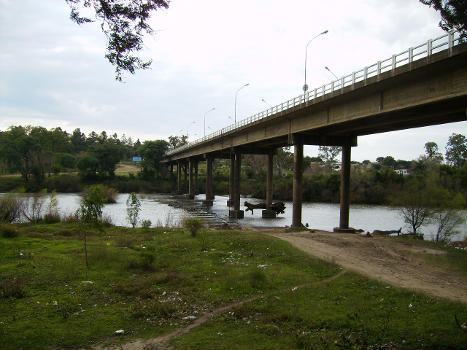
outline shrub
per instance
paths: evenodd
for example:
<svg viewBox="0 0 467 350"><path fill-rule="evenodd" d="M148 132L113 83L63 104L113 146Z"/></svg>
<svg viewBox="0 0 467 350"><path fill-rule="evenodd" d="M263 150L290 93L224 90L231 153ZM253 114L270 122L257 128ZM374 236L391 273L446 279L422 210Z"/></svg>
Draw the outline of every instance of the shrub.
<svg viewBox="0 0 467 350"><path fill-rule="evenodd" d="M102 209L104 205L104 200L102 190L103 185L96 185L90 187L83 193L82 200L78 213L80 220L86 223L91 223L98 224L102 217Z"/></svg>
<svg viewBox="0 0 467 350"><path fill-rule="evenodd" d="M1 225L0 228L0 233L2 237L7 238L13 238L18 236L18 234L16 228L12 226L8 225Z"/></svg>
<svg viewBox="0 0 467 350"><path fill-rule="evenodd" d="M24 206L24 200L15 194L9 193L0 198L0 222L11 223L20 219Z"/></svg>
<svg viewBox="0 0 467 350"><path fill-rule="evenodd" d="M147 229L149 229L150 228L152 223L151 222L150 220L143 220L141 224L142 226L142 228Z"/></svg>
<svg viewBox="0 0 467 350"><path fill-rule="evenodd" d="M141 202L137 197L137 196L134 192L130 194L129 195L126 202L127 208L127 216L128 220L134 229L137 226L139 214L141 210Z"/></svg>
<svg viewBox="0 0 467 350"><path fill-rule="evenodd" d="M94 185L89 187L84 190L83 195L85 198L91 190L92 188L95 192L97 188L102 198L103 204L116 203L116 197L118 193L119 192L115 189L104 185L98 184L100 185Z"/></svg>
<svg viewBox="0 0 467 350"><path fill-rule="evenodd" d="M9 297L17 298L21 298L25 297L24 286L24 281L20 278L16 278L16 277L12 279L4 279L0 280L0 297L3 298L11 298Z"/></svg>
<svg viewBox="0 0 467 350"><path fill-rule="evenodd" d="M199 219L193 218L185 218L183 221L183 227L189 231L193 237L196 236L196 235L203 226L203 222Z"/></svg>

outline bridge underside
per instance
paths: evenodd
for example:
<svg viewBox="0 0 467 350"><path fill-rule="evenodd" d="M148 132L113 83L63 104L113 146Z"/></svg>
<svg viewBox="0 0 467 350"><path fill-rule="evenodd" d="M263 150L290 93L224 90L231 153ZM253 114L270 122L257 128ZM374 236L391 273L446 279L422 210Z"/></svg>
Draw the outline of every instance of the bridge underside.
<svg viewBox="0 0 467 350"><path fill-rule="evenodd" d="M341 228L348 228L348 180L350 172L350 148L356 146L358 136L461 121L467 120L467 69L466 60L467 46L463 44L453 48L451 55L446 51L381 74L288 109L271 116L253 122L214 138L171 153L165 160L170 164L176 163L197 162L204 159L225 158L231 159L231 177L239 173L241 154L272 154L279 147L294 145L295 152L294 197L294 226L300 226L301 214L296 219L295 206L299 207L301 213L301 178L304 144L315 145L334 145L343 146L341 182ZM230 188L235 194L234 202L239 203L239 188ZM343 214L347 216L347 221L342 219ZM235 186L240 186L238 180Z"/></svg>

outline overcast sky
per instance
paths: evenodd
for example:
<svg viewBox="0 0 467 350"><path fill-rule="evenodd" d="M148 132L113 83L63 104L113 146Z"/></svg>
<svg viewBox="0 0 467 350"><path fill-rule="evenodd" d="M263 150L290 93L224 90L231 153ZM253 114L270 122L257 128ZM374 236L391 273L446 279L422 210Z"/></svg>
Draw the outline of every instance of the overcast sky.
<svg viewBox="0 0 467 350"><path fill-rule="evenodd" d="M113 66L105 60L105 39L97 23L79 26L69 20L69 9L64 0L0 0L0 129L5 130L12 125L39 125L48 128L59 126L70 132L78 127L87 134L91 131L124 134L134 140L166 139L171 135L189 134L190 141L203 136L203 115L214 107L206 116L206 134L230 124L234 114L234 100L236 89L247 83L251 84L238 92L237 121L300 94L303 84L305 44L318 33L329 29L328 34L319 37L310 44L308 52L307 81L310 89L331 81L334 77L323 67L327 66L339 77L445 33L438 26L439 14L416 0L290 0L286 1L266 0L172 0L169 9L154 13L150 22L156 34L146 37L143 57L153 60L152 69L124 77L125 83L115 82ZM442 152L449 136L454 132L465 134L467 124L463 122L397 132L360 137L352 155L353 160L375 159L379 156L391 155L398 159L414 159L424 152L424 145L428 140L437 142ZM317 147L307 146L304 151L311 156L317 154Z"/></svg>

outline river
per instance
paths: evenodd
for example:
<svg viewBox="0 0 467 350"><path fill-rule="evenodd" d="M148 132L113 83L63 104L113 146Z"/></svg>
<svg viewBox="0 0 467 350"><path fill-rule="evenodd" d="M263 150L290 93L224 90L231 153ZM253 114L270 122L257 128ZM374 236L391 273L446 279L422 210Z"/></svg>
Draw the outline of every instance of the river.
<svg viewBox="0 0 467 350"><path fill-rule="evenodd" d="M140 220L150 220L153 226L164 226L169 227L180 226L183 219L188 216L202 217L211 222L219 224L226 222L230 222L228 218L227 196L216 196L212 207L208 208L202 205L203 195L197 195L194 200L188 200L183 196L156 194L140 194L141 206ZM402 227L402 232L408 232L408 228L403 221L397 208L385 206L365 205L350 205L350 226L354 228L372 232L374 230L397 230ZM302 222L311 228L332 231L339 223L339 204L323 203L303 203L302 212ZM245 212L245 218L236 222L243 225L252 226L282 227L290 226L292 221L292 202L285 202L285 212L274 219L262 219L260 210L254 210L253 214ZM130 226L126 212L126 201L129 194L117 194L117 203L104 205L103 214L111 218L112 224L120 226ZM57 194L58 206L60 214L67 215L74 213L79 207L81 198L79 194ZM431 240L436 231L435 225L429 224L420 229L426 239ZM467 233L466 222L457 227L458 234L452 240L463 240ZM252 203L262 201L252 198L241 198L241 204L246 200ZM466 217L466 211L462 211L462 216ZM44 208L48 205L46 201Z"/></svg>

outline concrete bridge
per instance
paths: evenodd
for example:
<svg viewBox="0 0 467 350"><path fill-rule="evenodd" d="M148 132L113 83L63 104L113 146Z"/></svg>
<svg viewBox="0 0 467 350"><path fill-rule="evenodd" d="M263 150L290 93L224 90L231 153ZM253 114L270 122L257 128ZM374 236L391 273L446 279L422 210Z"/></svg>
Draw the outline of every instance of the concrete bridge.
<svg viewBox="0 0 467 350"><path fill-rule="evenodd" d="M198 161L206 161L206 201L213 201L212 163L214 158L230 158L230 204L234 208L229 211L232 218L243 218L243 213L240 209L240 174L242 154L263 154L267 156L267 175L266 202L268 209L272 202L273 156L278 147L294 145L293 210L292 226L301 227L303 156L303 145L331 145L342 146L341 184L340 195L340 221L338 231L349 231L349 190L351 147L357 146L357 136L466 120L467 96L467 46L459 38L458 33L449 33L412 48L320 87L222 129L188 144L167 152L165 161L172 166L177 164L177 176L178 190L181 191L182 171L188 172L189 196L194 197L194 182L197 178ZM263 214L269 216L271 211L266 210Z"/></svg>

